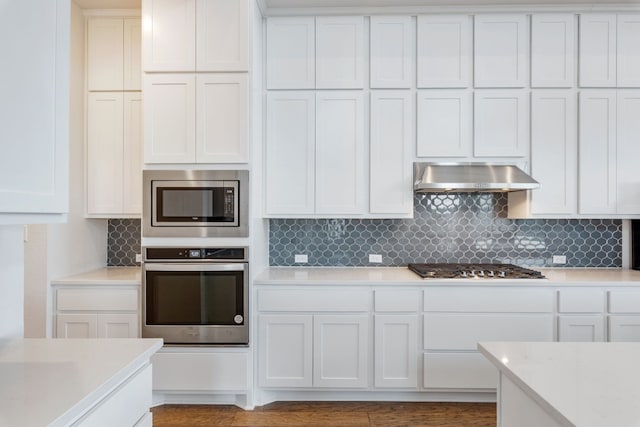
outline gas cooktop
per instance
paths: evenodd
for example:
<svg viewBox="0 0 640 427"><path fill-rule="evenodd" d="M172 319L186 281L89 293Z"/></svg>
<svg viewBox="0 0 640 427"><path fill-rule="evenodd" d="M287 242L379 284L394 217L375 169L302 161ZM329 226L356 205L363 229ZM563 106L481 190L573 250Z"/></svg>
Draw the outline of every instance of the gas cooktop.
<svg viewBox="0 0 640 427"><path fill-rule="evenodd" d="M463 263L459 264L451 263L414 263L408 265L408 268L416 273L421 277L426 279L431 278L437 279L446 278L469 278L492 279L542 279L546 278L540 272L510 264L469 264Z"/></svg>

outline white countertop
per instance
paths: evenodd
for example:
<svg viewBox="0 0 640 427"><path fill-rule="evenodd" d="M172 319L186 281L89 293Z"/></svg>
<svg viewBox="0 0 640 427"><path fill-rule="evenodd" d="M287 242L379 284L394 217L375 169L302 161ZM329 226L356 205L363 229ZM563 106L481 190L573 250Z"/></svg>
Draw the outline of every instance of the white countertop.
<svg viewBox="0 0 640 427"><path fill-rule="evenodd" d="M50 283L53 285L100 285L104 284L113 285L139 285L141 282L141 271L140 267L106 267L82 273L54 280Z"/></svg>
<svg viewBox="0 0 640 427"><path fill-rule="evenodd" d="M591 427L616 426L640 426L640 369L638 364L640 359L640 343L541 343L501 342L481 343L477 346L483 354L505 375L524 390L528 395L549 412L554 414L568 426Z"/></svg>
<svg viewBox="0 0 640 427"><path fill-rule="evenodd" d="M623 269L539 269L547 279L423 279L405 267L268 267L255 278L254 283L258 285L278 284L282 285L293 284L335 285L344 284L382 285L389 284L414 285L441 285L445 283L449 285L462 285L475 284L498 285L502 283L528 285L545 285L554 286L558 284L604 285L602 284L621 285L627 284L640 285L640 271Z"/></svg>
<svg viewBox="0 0 640 427"><path fill-rule="evenodd" d="M88 409L96 400L137 369L145 364L152 354L162 347L162 340L158 339L0 339L0 425L25 427L34 426L64 426Z"/></svg>

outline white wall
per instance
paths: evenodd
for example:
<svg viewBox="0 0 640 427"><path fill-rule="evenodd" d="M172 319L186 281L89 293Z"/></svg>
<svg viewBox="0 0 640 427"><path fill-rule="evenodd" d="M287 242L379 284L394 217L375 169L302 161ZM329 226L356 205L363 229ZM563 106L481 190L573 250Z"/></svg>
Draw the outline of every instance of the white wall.
<svg viewBox="0 0 640 427"><path fill-rule="evenodd" d="M21 337L23 334L23 270L24 260L23 247L24 229L22 225L13 225L11 226L0 226L0 338L15 337Z"/></svg>

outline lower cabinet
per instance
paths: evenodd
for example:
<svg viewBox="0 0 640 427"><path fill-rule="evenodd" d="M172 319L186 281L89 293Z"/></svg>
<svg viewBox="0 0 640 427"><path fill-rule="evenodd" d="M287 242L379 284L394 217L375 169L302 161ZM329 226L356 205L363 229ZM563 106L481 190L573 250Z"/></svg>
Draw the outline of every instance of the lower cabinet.
<svg viewBox="0 0 640 427"><path fill-rule="evenodd" d="M417 371L418 365L418 316L409 314L376 314L374 318L374 387L379 388L408 388L415 389L418 385L418 375Z"/></svg>
<svg viewBox="0 0 640 427"><path fill-rule="evenodd" d="M614 342L640 342L640 315L613 315L609 317L609 341Z"/></svg>
<svg viewBox="0 0 640 427"><path fill-rule="evenodd" d="M628 290L613 290L609 291L608 309L609 315L609 341L617 341L640 342L640 291L630 289Z"/></svg>
<svg viewBox="0 0 640 427"><path fill-rule="evenodd" d="M560 315L558 318L558 341L565 342L600 342L604 341L604 316L600 315Z"/></svg>
<svg viewBox="0 0 640 427"><path fill-rule="evenodd" d="M56 317L56 338L137 338L139 334L138 314L58 314Z"/></svg>

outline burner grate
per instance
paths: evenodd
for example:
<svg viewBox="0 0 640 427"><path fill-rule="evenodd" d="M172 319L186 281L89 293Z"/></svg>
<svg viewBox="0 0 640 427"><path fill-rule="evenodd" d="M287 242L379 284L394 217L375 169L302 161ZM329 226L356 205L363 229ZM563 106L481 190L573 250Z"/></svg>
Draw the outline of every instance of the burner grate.
<svg viewBox="0 0 640 427"><path fill-rule="evenodd" d="M436 279L445 278L462 278L511 279L541 279L545 278L540 272L511 264L466 264L444 263L428 263L422 264L414 263L408 265L408 268L423 278L432 278Z"/></svg>

